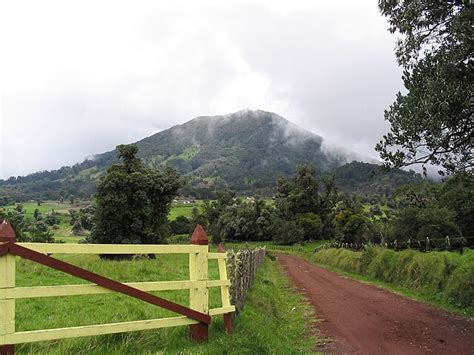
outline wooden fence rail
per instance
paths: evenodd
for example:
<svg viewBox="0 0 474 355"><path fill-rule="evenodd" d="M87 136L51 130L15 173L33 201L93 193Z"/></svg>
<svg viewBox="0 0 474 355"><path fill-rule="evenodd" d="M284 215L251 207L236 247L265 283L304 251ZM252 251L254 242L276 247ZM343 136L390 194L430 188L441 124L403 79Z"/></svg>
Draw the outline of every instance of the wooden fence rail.
<svg viewBox="0 0 474 355"><path fill-rule="evenodd" d="M230 282L227 277L226 264L227 255L223 252L209 253L207 234L201 226L197 225L189 245L123 245L16 243L14 231L8 222L4 221L0 225L0 355L14 354L15 344L75 337L99 335L186 325L190 325L190 337L196 341L208 341L208 327L212 316L223 314L225 320L224 325L227 332L232 330L232 314L235 310L235 306L231 304L229 293ZM74 327L15 332L15 300L24 298L66 296L110 293L118 292L175 312L181 316L165 318ZM122 283L102 276L50 256L50 254L173 254L171 253L189 254L189 280ZM15 287L15 256L27 259L89 281L92 284L24 287ZM189 289L190 293L189 308L159 297L146 291L182 290ZM222 307L209 309L209 287L220 287ZM220 280L208 280L208 260L218 260Z"/></svg>

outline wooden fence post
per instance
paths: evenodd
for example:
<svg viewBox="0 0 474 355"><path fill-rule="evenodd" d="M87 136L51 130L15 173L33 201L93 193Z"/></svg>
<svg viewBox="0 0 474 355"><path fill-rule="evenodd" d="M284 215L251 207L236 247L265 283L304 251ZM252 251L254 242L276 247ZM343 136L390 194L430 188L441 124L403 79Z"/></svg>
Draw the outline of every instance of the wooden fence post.
<svg viewBox="0 0 474 355"><path fill-rule="evenodd" d="M189 258L189 263L190 281L208 281L208 249L204 252L194 253L190 253ZM192 288L190 290L190 308L207 314L209 310L209 298L208 289L205 285L204 287ZM208 324L206 324L201 322L190 326L190 337L195 341L200 342L204 342L208 340ZM208 245L208 237L202 226L198 224L193 233L191 239L191 244L202 245Z"/></svg>
<svg viewBox="0 0 474 355"><path fill-rule="evenodd" d="M221 286L221 291L222 307L231 307L230 299L229 286ZM232 313L226 313L223 315L224 319L224 328L227 333L233 333L233 324ZM219 259L218 261L220 280L228 280L227 276L226 259ZM225 251L224 245L221 242L218 247L218 252L224 253Z"/></svg>
<svg viewBox="0 0 474 355"><path fill-rule="evenodd" d="M6 339L5 335L15 333L15 299L7 299L6 289L15 288L15 256L11 254L7 253L4 255L0 255L0 338L3 338L3 342L4 344ZM16 239L14 230L8 222L4 220L0 225L0 243L4 243L7 242L14 243ZM0 355L13 355L15 351L15 345L0 345Z"/></svg>

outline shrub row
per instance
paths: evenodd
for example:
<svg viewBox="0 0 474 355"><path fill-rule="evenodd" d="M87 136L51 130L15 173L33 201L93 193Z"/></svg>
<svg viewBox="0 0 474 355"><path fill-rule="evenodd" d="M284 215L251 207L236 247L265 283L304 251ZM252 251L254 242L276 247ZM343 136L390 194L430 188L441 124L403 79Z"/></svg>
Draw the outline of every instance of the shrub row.
<svg viewBox="0 0 474 355"><path fill-rule="evenodd" d="M332 266L345 271L358 273L372 278L408 288L421 294L450 303L458 307L469 308L474 307L474 250L467 249L463 254L448 252L435 252L423 253L412 250L396 251L379 247L369 247L362 251L356 252L345 249L327 249L318 251L313 257L315 261L321 264Z"/></svg>
<svg viewBox="0 0 474 355"><path fill-rule="evenodd" d="M231 249L227 253L228 257L227 262L228 275L231 282L230 291L231 303L236 306L236 313L239 314L243 307L246 297L247 291L251 286L258 268L264 261L266 251L265 248L257 248L252 250L248 249L235 251Z"/></svg>

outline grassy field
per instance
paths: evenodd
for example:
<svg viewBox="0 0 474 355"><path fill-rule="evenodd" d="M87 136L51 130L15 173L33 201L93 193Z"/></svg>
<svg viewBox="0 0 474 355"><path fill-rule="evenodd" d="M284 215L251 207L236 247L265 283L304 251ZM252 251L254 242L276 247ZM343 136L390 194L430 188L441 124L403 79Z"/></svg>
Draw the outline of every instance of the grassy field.
<svg viewBox="0 0 474 355"><path fill-rule="evenodd" d="M27 218L33 219L34 212L37 208L44 216L53 211L58 212L59 216L60 222L56 229L50 229L54 233L54 237L57 241L70 242L74 243L85 237L83 236L76 236L72 234L72 227L70 223L69 209L78 209L86 206L91 202L87 201L79 201L73 204L66 202L61 204L56 201L44 201L39 207L36 202L26 202L22 204ZM170 222L180 216L192 217L192 209L196 206L201 209L202 201L197 201L193 204L173 204L169 216ZM6 210L13 210L17 204L12 204L2 207Z"/></svg>
<svg viewBox="0 0 474 355"><path fill-rule="evenodd" d="M54 211L60 214L58 216L60 222L55 229L51 228L51 230L54 234L54 238L58 241L69 242L76 242L84 237L77 237L72 234L72 227L70 223L69 209L78 209L87 206L88 202L87 201L83 201L73 204L66 202L60 204L56 201L44 201L39 207L36 202L32 202L22 203L26 218L33 220L34 218L34 211L38 209L44 217L49 213ZM2 207L6 210L13 210L17 206L13 204Z"/></svg>
<svg viewBox="0 0 474 355"><path fill-rule="evenodd" d="M179 216L191 217L193 208L196 207L201 211L202 211L202 204L199 200L193 204L173 204L169 214L169 219L170 221L174 220Z"/></svg>
<svg viewBox="0 0 474 355"><path fill-rule="evenodd" d="M37 209L44 215L53 211L59 212L59 213L68 215L68 209L78 209L86 206L91 202L87 201L80 201L76 203L72 204L68 202L65 202L61 204L56 201L44 201L39 207L36 202L28 202L22 203L23 207L27 216L33 216L35 210ZM170 220L176 219L176 217L181 216L191 217L193 207L198 206L196 207L201 208L202 202L197 200L194 204L173 204L169 216ZM16 206L16 204L12 204L2 207L6 210L13 210Z"/></svg>
<svg viewBox="0 0 474 355"><path fill-rule="evenodd" d="M50 212L54 211L62 213L67 214L69 209L75 209L86 206L88 202L80 202L73 204L66 202L61 203L61 204L56 201L46 201L42 202L40 206L35 202L29 202L21 203L25 211L27 216L33 216L35 210L37 209L44 215ZM17 204L12 204L4 207L5 210L11 210L15 208Z"/></svg>
<svg viewBox="0 0 474 355"><path fill-rule="evenodd" d="M247 302L243 311L235 321L235 333L227 336L223 331L222 316L213 318L213 322L210 328L210 341L205 344L196 344L188 338L188 327L179 327L137 332L17 345L17 353L51 354L80 353L94 354L155 353L189 354L193 353L218 354L272 354L309 353L315 347L316 339L309 334L310 327L309 316L311 308L303 301L302 297L294 293L276 263L268 258L258 272L254 285L249 293ZM146 319L173 316L170 312L118 294L96 295L17 300L16 315L16 330L20 331ZM155 260L142 259L129 261L104 261L95 256L64 255L59 258L109 277L122 281L188 280L188 255L161 255ZM17 259L17 286L65 284L77 284L81 281L59 272L28 261ZM156 294L184 305L188 305L188 290L176 291L156 292ZM220 288L212 288L210 294L210 307L220 307ZM218 279L217 261L210 261L210 279Z"/></svg>

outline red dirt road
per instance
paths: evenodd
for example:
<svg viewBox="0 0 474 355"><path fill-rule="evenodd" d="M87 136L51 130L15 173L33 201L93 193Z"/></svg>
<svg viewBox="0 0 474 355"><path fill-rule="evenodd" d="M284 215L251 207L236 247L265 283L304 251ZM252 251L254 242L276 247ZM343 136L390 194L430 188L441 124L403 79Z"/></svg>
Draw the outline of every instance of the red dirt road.
<svg viewBox="0 0 474 355"><path fill-rule="evenodd" d="M318 267L298 257L280 254L277 259L298 289L314 306L317 317L324 320L317 325L322 335L330 337L333 341L329 346L318 350L331 353L350 353L371 354L375 353L394 354L420 354L424 353L441 354L474 354L474 321L453 315L447 312L376 287L355 281Z"/></svg>

